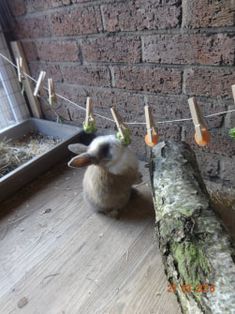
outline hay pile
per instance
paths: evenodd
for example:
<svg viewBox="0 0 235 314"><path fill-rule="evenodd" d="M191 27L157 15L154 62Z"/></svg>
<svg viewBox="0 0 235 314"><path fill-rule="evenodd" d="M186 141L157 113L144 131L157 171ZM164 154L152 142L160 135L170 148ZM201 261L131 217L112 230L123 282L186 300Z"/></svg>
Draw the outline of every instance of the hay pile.
<svg viewBox="0 0 235 314"><path fill-rule="evenodd" d="M9 140L5 139L0 142L0 178L7 174L21 165L25 163L33 158L45 153L60 142L61 140L50 137L37 133L30 133L19 139L15 140Z"/></svg>

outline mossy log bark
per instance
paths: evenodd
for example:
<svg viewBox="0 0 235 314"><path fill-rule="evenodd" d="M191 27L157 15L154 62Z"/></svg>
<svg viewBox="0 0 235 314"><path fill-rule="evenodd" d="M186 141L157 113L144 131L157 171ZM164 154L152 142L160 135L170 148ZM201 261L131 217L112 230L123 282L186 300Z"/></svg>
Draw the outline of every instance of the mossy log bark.
<svg viewBox="0 0 235 314"><path fill-rule="evenodd" d="M186 143L163 142L153 148L151 159L151 174L154 203L156 215L156 230L167 276L171 284L170 290L175 291L183 313L204 313L223 314L235 313L235 275L234 252L230 238L212 208L208 194L200 173L194 153Z"/></svg>

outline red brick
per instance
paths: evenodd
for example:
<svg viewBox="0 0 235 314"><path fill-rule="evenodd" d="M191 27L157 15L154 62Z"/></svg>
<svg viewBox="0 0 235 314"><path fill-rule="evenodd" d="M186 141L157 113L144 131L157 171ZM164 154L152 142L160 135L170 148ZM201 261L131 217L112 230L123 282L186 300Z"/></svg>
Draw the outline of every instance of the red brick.
<svg viewBox="0 0 235 314"><path fill-rule="evenodd" d="M107 67L103 67L81 66L77 65L72 66L68 65L69 66L65 66L61 67L63 77L65 82L67 83L74 84L78 84L84 86L96 86L107 87L111 85L110 75L109 70Z"/></svg>
<svg viewBox="0 0 235 314"><path fill-rule="evenodd" d="M147 97L146 95L146 100L147 104L151 107L153 116L155 122L160 121L164 121L169 120L186 118L190 117L190 113L188 107L187 101L187 97L185 96L166 96L158 95L154 96L152 95L148 95ZM181 123L176 123L173 125L181 125Z"/></svg>
<svg viewBox="0 0 235 314"><path fill-rule="evenodd" d="M231 113L227 113L225 117L225 127L229 129L235 127L235 112L229 112ZM228 110L233 110L235 109L234 106L234 101L232 98L231 101L228 105L228 107L227 105Z"/></svg>
<svg viewBox="0 0 235 314"><path fill-rule="evenodd" d="M196 152L196 155L199 166L199 170L200 170L204 178L212 180L211 179L215 180L220 178L220 160L221 159L219 155L202 152L199 148Z"/></svg>
<svg viewBox="0 0 235 314"><path fill-rule="evenodd" d="M192 68L185 70L184 81L184 92L189 95L194 95L217 96L231 96L231 86L235 81L235 68L218 68L220 69L213 68L209 69L205 68Z"/></svg>
<svg viewBox="0 0 235 314"><path fill-rule="evenodd" d="M53 40L51 41L38 41L36 42L37 50L38 57L43 61L62 61L60 62L67 61L79 61L80 59L79 53L79 49L76 41L68 40Z"/></svg>
<svg viewBox="0 0 235 314"><path fill-rule="evenodd" d="M36 46L34 41L25 41L27 42L22 42L23 49L27 60L29 62L38 60L38 55Z"/></svg>
<svg viewBox="0 0 235 314"><path fill-rule="evenodd" d="M68 0L26 0L27 7L27 11L30 12L46 10L63 6L70 5L72 1Z"/></svg>
<svg viewBox="0 0 235 314"><path fill-rule="evenodd" d="M167 64L201 64L205 65L209 64L214 65L233 65L235 54L234 48L235 44L235 37L227 34L181 34L171 35L165 34L161 35L147 36L143 38L143 60L146 62L151 62Z"/></svg>
<svg viewBox="0 0 235 314"><path fill-rule="evenodd" d="M208 1L202 0L183 0L183 26L192 28L211 27L215 27L232 26L235 24L234 13L234 1L232 0L219 1L219 0Z"/></svg>
<svg viewBox="0 0 235 314"><path fill-rule="evenodd" d="M149 0L133 0L131 1L120 2L103 5L102 8L104 19L105 30L110 32L123 31L131 31L159 29L164 29L173 28L179 26L181 13L181 9L177 1L169 0L171 1Z"/></svg>
<svg viewBox="0 0 235 314"><path fill-rule="evenodd" d="M130 146L132 150L136 153L139 158L143 160L146 158L147 150L147 148L145 144L144 138L146 131L146 130L145 126L130 126L130 128L132 136L132 141Z"/></svg>
<svg viewBox="0 0 235 314"><path fill-rule="evenodd" d="M203 99L197 98L197 101L202 111L203 115L207 115L220 112L222 111L226 111L227 109L227 102L224 100L219 99L221 98L211 99L207 99L209 98ZM218 129L222 127L224 123L224 115L220 115L218 116L214 116L210 118L207 118L205 119L207 123L209 130L217 128Z"/></svg>
<svg viewBox="0 0 235 314"><path fill-rule="evenodd" d="M212 140L211 138L210 152L219 154L220 156L233 157L235 156L235 142L228 134L228 130L226 130L220 129L222 130L216 132L216 130L211 132Z"/></svg>
<svg viewBox="0 0 235 314"><path fill-rule="evenodd" d="M85 61L90 62L120 62L133 63L137 63L141 61L141 41L139 37L120 37L117 36L113 37L109 37L99 38L92 40L82 42L82 47L83 57Z"/></svg>
<svg viewBox="0 0 235 314"><path fill-rule="evenodd" d="M173 140L178 142L181 141L181 127L180 125L168 124L159 124L157 128L158 129L159 141L168 140Z"/></svg>
<svg viewBox="0 0 235 314"><path fill-rule="evenodd" d="M70 6L70 5L78 3L91 2L91 0L26 0L27 7L27 11L30 12L32 12L46 10L54 8L57 8L65 6ZM12 0L15 1L17 0Z"/></svg>
<svg viewBox="0 0 235 314"><path fill-rule="evenodd" d="M150 66L113 66L114 79L115 83L114 82L115 87L120 88L131 90L145 91L149 92L162 93L174 93L178 94L181 90L181 71L177 69L168 69Z"/></svg>
<svg viewBox="0 0 235 314"><path fill-rule="evenodd" d="M99 7L90 6L88 7L79 7L71 9L64 9L52 14L51 17L52 29L53 35L59 36L74 35L85 34L98 33L102 31L102 24L100 12Z"/></svg>
<svg viewBox="0 0 235 314"><path fill-rule="evenodd" d="M72 0L70 1L74 4L81 3L91 2L94 0ZM67 0L68 1L70 0ZM65 1L66 1L66 0L65 0Z"/></svg>
<svg viewBox="0 0 235 314"><path fill-rule="evenodd" d="M230 157L232 158L223 158L221 161L221 178L225 181L229 182L230 184L234 186L235 184L235 157Z"/></svg>
<svg viewBox="0 0 235 314"><path fill-rule="evenodd" d="M59 94L67 98L80 106L81 106L85 108L86 101L87 96L88 98L87 88L82 87L74 85L67 84L67 82L64 83L58 84L57 85L57 90ZM58 102L61 106L65 106L69 111L69 114L72 120L73 121L77 124L81 126L85 118L85 112L74 105L70 104L66 101L59 99L58 98Z"/></svg>
<svg viewBox="0 0 235 314"><path fill-rule="evenodd" d="M79 48L76 41L66 40L39 40L37 41L26 41L22 42L22 43L26 57L29 62L34 61L41 59L41 61L71 61L71 62L80 60Z"/></svg>
<svg viewBox="0 0 235 314"><path fill-rule="evenodd" d="M14 0L12 1L13 0L9 1L9 5L12 15L18 17L16 16L20 16L26 13L26 9L25 2L24 0Z"/></svg>
<svg viewBox="0 0 235 314"><path fill-rule="evenodd" d="M50 36L50 17L47 15L41 15L43 16L32 17L18 20L17 23L15 30L18 37L19 38L31 38L46 37Z"/></svg>
<svg viewBox="0 0 235 314"><path fill-rule="evenodd" d="M58 65L48 63L32 62L33 63L29 63L30 71L31 75L36 79L37 79L41 70L47 71L46 72L46 79L49 78L54 78L52 79L56 82L61 82L62 80L62 76L60 66Z"/></svg>

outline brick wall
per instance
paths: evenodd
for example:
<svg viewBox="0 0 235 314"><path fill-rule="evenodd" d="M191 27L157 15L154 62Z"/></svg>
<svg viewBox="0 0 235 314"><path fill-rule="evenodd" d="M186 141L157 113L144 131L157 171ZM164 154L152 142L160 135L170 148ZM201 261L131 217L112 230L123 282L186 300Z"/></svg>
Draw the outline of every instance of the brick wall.
<svg viewBox="0 0 235 314"><path fill-rule="evenodd" d="M144 121L143 108L145 104L152 105L157 121L190 117L187 101L189 96L196 95L205 115L234 107L231 91L231 84L235 84L235 50L235 0L229 0L131 0L16 0L11 0L10 5L17 22L14 32L16 38L22 40L32 74L36 77L42 68L55 79L58 92L81 104L85 104L85 100L88 95L93 97L98 111L110 117L110 105L115 104L128 121ZM162 139L172 138L178 140L182 139L192 144L196 152L205 177L215 181L235 185L235 141L228 137L228 127L235 127L235 114L207 119L212 136L212 142L208 148L198 148L193 142L193 127L191 122L172 124L159 124L159 132ZM80 124L84 118L84 113L64 103L58 103L57 110L64 118ZM145 130L143 126L134 126L132 130L134 139L133 145L138 154L143 157L146 153L143 137ZM44 114L49 119L55 118L49 107L42 101ZM99 128L114 128L108 121L97 119Z"/></svg>

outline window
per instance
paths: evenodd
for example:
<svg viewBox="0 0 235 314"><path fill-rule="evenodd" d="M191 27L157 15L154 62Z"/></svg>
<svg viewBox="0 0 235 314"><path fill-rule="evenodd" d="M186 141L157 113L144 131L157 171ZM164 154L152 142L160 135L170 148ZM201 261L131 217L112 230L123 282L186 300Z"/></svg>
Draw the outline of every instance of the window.
<svg viewBox="0 0 235 314"><path fill-rule="evenodd" d="M21 89L19 84L17 78L16 72L13 66L6 61L0 56L0 130L10 126L24 120L29 117L29 112L24 98L21 93ZM10 56L4 36L2 31L0 28L0 52L9 58Z"/></svg>

